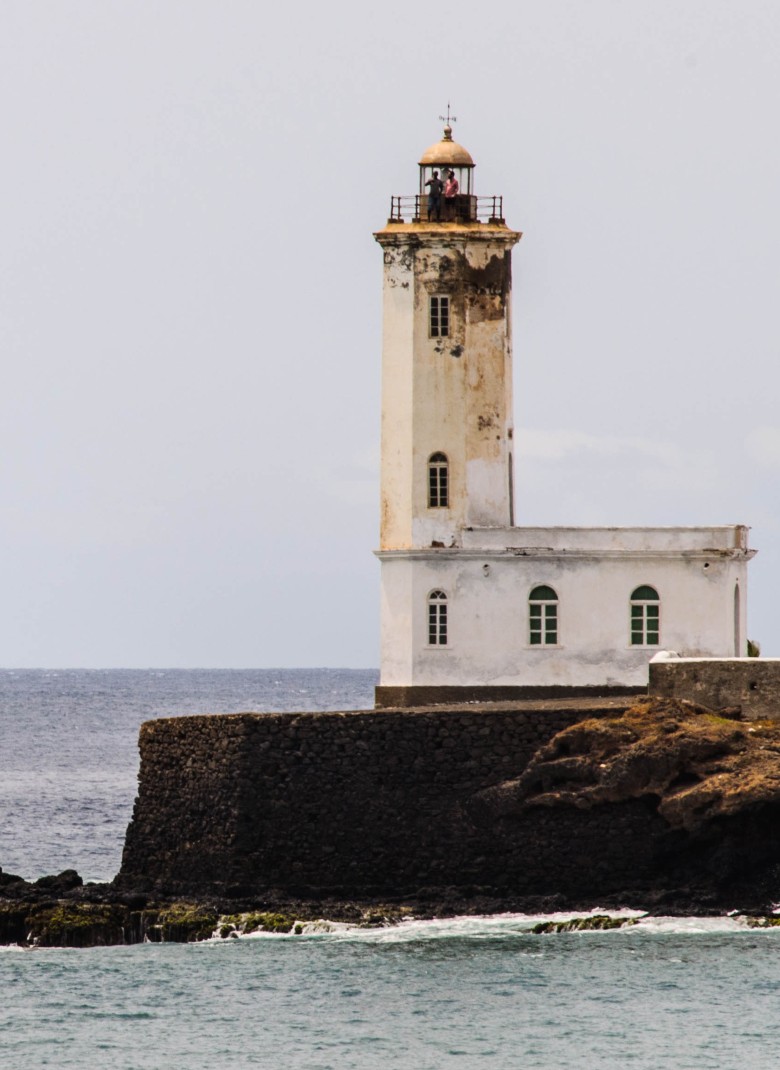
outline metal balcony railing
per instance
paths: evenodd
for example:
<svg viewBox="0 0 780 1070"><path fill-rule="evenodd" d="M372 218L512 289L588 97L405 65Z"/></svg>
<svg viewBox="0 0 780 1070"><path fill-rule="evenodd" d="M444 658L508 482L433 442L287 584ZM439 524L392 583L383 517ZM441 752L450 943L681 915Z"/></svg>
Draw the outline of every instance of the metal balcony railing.
<svg viewBox="0 0 780 1070"><path fill-rule="evenodd" d="M503 196L487 196L457 195L454 207L447 206L442 197L441 222L477 223L481 222L504 224L503 209ZM387 223L428 223L428 195L411 195L391 196L391 209Z"/></svg>

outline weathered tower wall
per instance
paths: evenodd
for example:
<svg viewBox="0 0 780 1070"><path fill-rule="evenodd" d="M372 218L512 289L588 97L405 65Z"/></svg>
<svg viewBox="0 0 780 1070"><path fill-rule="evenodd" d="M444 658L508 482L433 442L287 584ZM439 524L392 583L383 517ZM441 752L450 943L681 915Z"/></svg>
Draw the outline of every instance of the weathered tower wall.
<svg viewBox="0 0 780 1070"><path fill-rule="evenodd" d="M498 224L447 225L432 228L419 224L395 224L375 235L384 252L383 397L380 550L429 547L435 542L448 546L459 540L461 528L473 526L506 526L512 523L511 452L512 448L511 299L511 248L520 236ZM430 508L427 499L428 458L441 451L449 461L449 502L446 507ZM448 298L448 333L444 336L430 336L430 298Z"/></svg>

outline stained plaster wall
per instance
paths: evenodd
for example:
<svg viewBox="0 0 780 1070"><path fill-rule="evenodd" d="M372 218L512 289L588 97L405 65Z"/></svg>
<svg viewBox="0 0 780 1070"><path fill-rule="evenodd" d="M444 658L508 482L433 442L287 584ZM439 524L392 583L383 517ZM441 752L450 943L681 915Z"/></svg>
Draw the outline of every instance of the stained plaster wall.
<svg viewBox="0 0 780 1070"><path fill-rule="evenodd" d="M510 306L511 276L510 249L520 236L502 225L390 226L376 235L384 250L383 397L380 547L384 549L452 543L465 525L504 525L511 521L508 457L512 447L512 394ZM430 510L427 506L427 460L435 452L444 452L450 462L450 508ZM445 338L429 338L429 297L444 294L450 297L450 334Z"/></svg>

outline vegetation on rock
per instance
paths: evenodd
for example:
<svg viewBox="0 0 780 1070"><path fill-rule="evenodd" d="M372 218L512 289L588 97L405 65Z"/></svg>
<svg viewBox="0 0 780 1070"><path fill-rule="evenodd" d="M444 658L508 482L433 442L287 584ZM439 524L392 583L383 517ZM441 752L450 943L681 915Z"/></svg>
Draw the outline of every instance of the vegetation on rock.
<svg viewBox="0 0 780 1070"><path fill-rule="evenodd" d="M637 924L638 918L617 918L606 915L594 915L592 916L572 918L565 921L551 921L541 922L533 926L531 930L532 934L543 934L582 931L603 931L623 928Z"/></svg>
<svg viewBox="0 0 780 1070"><path fill-rule="evenodd" d="M221 935L230 935L231 930L243 934L261 931L276 933L288 933L296 929L299 934L302 928L299 923L296 927L296 920L294 916L281 913L267 912L250 912L237 915L221 917Z"/></svg>
<svg viewBox="0 0 780 1070"><path fill-rule="evenodd" d="M520 777L487 790L482 797L498 817L526 807L570 805L582 809L644 797L657 800L657 810L670 827L695 832L711 821L769 805L780 806L780 722L738 722L683 701L650 698L636 703L621 716L584 720L565 729L538 750Z"/></svg>
<svg viewBox="0 0 780 1070"><path fill-rule="evenodd" d="M156 934L157 939L168 942L192 942L207 939L214 933L218 923L218 915L215 910L187 902L176 902L158 911L156 921L149 928L149 938L154 939Z"/></svg>
<svg viewBox="0 0 780 1070"><path fill-rule="evenodd" d="M58 902L54 905L33 907L25 917L26 936L25 941L41 947L70 947L79 948L126 943L123 926L124 912L118 907L108 904Z"/></svg>

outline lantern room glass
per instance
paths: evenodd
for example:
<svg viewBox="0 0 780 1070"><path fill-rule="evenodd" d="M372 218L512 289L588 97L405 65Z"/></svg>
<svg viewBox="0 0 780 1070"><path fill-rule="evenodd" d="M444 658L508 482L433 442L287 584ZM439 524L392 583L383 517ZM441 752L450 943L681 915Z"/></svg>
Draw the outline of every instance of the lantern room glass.
<svg viewBox="0 0 780 1070"><path fill-rule="evenodd" d="M433 172L438 171L440 180L445 183L449 170L453 170L459 185L459 194L472 196L472 174L474 170L474 165L421 164L419 168L420 174L420 196L427 196L426 182L433 177Z"/></svg>

